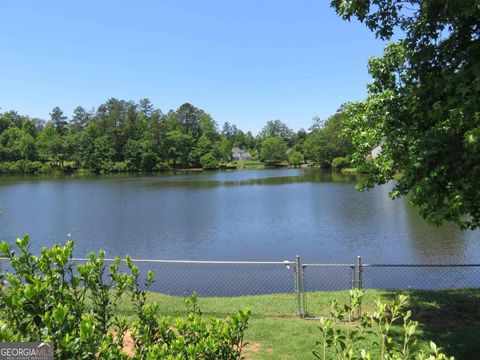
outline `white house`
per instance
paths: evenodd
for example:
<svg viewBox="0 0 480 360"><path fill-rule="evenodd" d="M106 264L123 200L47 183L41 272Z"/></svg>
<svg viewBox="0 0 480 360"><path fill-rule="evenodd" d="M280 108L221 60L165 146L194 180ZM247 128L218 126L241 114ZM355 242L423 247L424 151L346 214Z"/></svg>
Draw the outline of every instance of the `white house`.
<svg viewBox="0 0 480 360"><path fill-rule="evenodd" d="M252 157L251 154L237 147L233 147L232 150L232 156L233 160L251 160Z"/></svg>

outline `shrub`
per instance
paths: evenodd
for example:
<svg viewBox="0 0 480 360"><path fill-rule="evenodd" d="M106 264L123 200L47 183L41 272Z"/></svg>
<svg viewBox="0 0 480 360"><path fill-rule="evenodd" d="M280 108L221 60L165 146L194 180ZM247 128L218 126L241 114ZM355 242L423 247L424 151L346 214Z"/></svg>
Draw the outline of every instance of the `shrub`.
<svg viewBox="0 0 480 360"><path fill-rule="evenodd" d="M128 165L125 161L121 161L123 162L116 162L113 164L112 171L117 172L126 172L129 170Z"/></svg>
<svg viewBox="0 0 480 360"><path fill-rule="evenodd" d="M51 173L56 171L56 169L50 162L46 162L44 163L40 162L40 164L38 168L37 173L42 174L46 174Z"/></svg>
<svg viewBox="0 0 480 360"><path fill-rule="evenodd" d="M160 161L155 165L154 170L156 171L160 171L169 170L171 168L168 163L169 162L161 161Z"/></svg>
<svg viewBox="0 0 480 360"><path fill-rule="evenodd" d="M111 160L106 159L102 159L98 164L98 169L99 173L106 173L113 172L115 167L115 162Z"/></svg>
<svg viewBox="0 0 480 360"><path fill-rule="evenodd" d="M302 153L293 149L292 149L288 155L288 161L290 165L294 166L298 166L304 162L304 157Z"/></svg>
<svg viewBox="0 0 480 360"><path fill-rule="evenodd" d="M312 352L317 359L356 359L371 360L375 357L381 360L409 359L424 360L454 360L453 356L448 358L435 343L430 342L430 350L428 354L416 348L416 341L415 334L419 323L411 319L412 312L406 308L408 297L400 294L393 302L388 303L377 301L375 311L371 314L363 314L358 320L356 328L338 326L338 323L346 319L350 322L354 319L355 313L360 307L364 292L360 290L351 290L350 295L350 305L340 306L338 301L333 301L331 305L331 313L333 320L321 318L320 323L321 340L316 343L318 349ZM369 343L369 349L361 348L362 342L367 334L374 335L378 340ZM394 324L401 324L403 331L401 336L392 337L391 330Z"/></svg>
<svg viewBox="0 0 480 360"><path fill-rule="evenodd" d="M131 359L123 351L123 342L126 332L130 330L134 345L134 359L239 359L244 345L243 337L250 313L247 309L225 319L204 319L198 306L196 294L185 301L187 317L174 319L160 316L158 303L146 303L147 292L141 288L138 269L128 256L125 260L128 272L120 272L121 260L117 258L107 267L105 260L105 253L101 250L98 255L90 252L87 263L75 265L71 260L74 246L73 240L62 246L57 244L50 248L43 248L39 257L29 253L29 238L26 236L16 242L18 250L14 251L6 242L0 244L0 256L9 258L11 270L0 272L0 342L33 341L55 342L55 359ZM118 299L128 295L136 318L133 322L116 316ZM154 272L148 271L144 285L147 290L154 281Z"/></svg>
<svg viewBox="0 0 480 360"><path fill-rule="evenodd" d="M0 165L0 173L24 174L32 174L37 172L41 169L43 165L41 162L37 161L21 160L6 162L2 162Z"/></svg>
<svg viewBox="0 0 480 360"><path fill-rule="evenodd" d="M217 169L220 167L220 163L217 159L215 155L211 153L207 153L200 158L200 162L203 169Z"/></svg>
<svg viewBox="0 0 480 360"><path fill-rule="evenodd" d="M350 166L350 162L347 158L343 157L337 157L332 160L332 167L336 169L340 169L347 168Z"/></svg>

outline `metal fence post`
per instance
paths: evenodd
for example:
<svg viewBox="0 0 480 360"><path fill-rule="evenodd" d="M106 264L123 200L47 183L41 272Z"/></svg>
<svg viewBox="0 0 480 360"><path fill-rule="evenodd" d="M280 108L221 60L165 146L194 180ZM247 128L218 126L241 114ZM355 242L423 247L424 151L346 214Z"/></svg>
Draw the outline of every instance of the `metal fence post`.
<svg viewBox="0 0 480 360"><path fill-rule="evenodd" d="M362 290L362 263L361 256L358 256L357 259L357 265L356 269L357 275L357 288L358 290ZM360 317L362 312L361 309L361 303L360 301L359 307L357 311L357 316L359 316Z"/></svg>
<svg viewBox="0 0 480 360"><path fill-rule="evenodd" d="M352 291L355 287L356 280L355 279L355 265L352 265L351 268L351 289Z"/></svg>
<svg viewBox="0 0 480 360"><path fill-rule="evenodd" d="M299 255L297 255L296 258L296 282L297 302L297 316L302 317L303 317L301 295L302 297L301 291L302 293L301 281L302 275L301 273L302 269Z"/></svg>
<svg viewBox="0 0 480 360"><path fill-rule="evenodd" d="M302 265L301 269L302 273L301 285L302 299L302 317L306 317L308 316L307 309L307 302L305 288L305 272L306 266Z"/></svg>

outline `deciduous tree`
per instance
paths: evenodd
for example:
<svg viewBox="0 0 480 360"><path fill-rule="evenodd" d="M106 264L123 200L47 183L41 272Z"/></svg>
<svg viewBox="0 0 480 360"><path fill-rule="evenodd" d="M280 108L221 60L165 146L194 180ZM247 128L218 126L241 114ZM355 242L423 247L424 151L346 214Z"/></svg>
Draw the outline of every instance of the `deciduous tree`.
<svg viewBox="0 0 480 360"><path fill-rule="evenodd" d="M410 194L410 201L419 207L422 215L431 222L438 224L445 220L455 221L464 228L476 228L480 226L480 120L480 8L478 0L448 1L444 0L358 0L353 1L333 0L332 5L340 16L347 20L355 17L366 24L381 39L396 40L385 47L384 55L369 60L369 71L373 79L368 86L369 93L366 100L348 105L345 110L348 118L348 135L352 138L356 150L354 160L361 164L374 147L381 146L381 151L368 166L370 171L365 187L386 183L398 173L403 174L391 193L393 198Z"/></svg>
<svg viewBox="0 0 480 360"><path fill-rule="evenodd" d="M280 162L287 159L286 149L287 151L287 143L279 136L274 137L268 137L264 139L261 148L260 155L263 161L270 164Z"/></svg>

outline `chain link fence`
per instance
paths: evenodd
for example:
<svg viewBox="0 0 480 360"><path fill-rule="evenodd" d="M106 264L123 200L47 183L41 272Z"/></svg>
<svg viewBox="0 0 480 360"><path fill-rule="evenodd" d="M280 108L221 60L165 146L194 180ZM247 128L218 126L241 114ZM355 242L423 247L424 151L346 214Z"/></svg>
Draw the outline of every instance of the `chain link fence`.
<svg viewBox="0 0 480 360"><path fill-rule="evenodd" d="M440 316L446 311L456 317L466 316L480 320L480 264L460 264L438 265L414 264L362 264L360 257L355 264L329 264L301 263L299 256L293 261L265 262L241 261L204 261L150 260L138 259L133 261L139 269L140 279L145 278L148 271L152 269L155 273L155 282L150 288L152 299L159 301L165 308L165 312L173 315L183 310L182 298L190 296L194 292L200 296L200 302L205 314L220 315L233 313L244 307L249 307L255 313L265 316L296 316L311 318L330 315L330 301L337 298L341 303L349 303L349 290L355 288L367 289L361 309L368 311L374 308L374 300L380 298L386 300L393 299L400 291L409 295L413 312L429 314L433 317ZM11 271L8 259L0 259L0 270ZM76 263L83 263L89 259L71 259ZM106 259L104 264L109 265L114 259ZM121 268L127 272L126 265Z"/></svg>
<svg viewBox="0 0 480 360"><path fill-rule="evenodd" d="M363 288L368 289L407 290L434 290L432 291L475 288L480 288L480 265L473 264L455 265L436 265L402 264L395 265L387 264L363 264L362 268Z"/></svg>
<svg viewBox="0 0 480 360"><path fill-rule="evenodd" d="M352 264L302 264L302 307L300 311L301 315L308 318L312 317L328 315L330 310L330 302L324 294L326 292L334 292L333 296L342 297L342 293L345 294L345 290L349 290L355 287L355 266Z"/></svg>
<svg viewBox="0 0 480 360"><path fill-rule="evenodd" d="M159 302L165 313L169 315L181 314L184 310L183 299L195 293L199 295L199 303L205 315L227 315L235 313L246 306L254 313L273 316L300 315L299 297L300 291L298 278L297 263L293 261L268 262L250 261L205 261L132 259L133 263L138 267L139 280L142 287L148 271L155 271L155 281L148 289L150 298ZM8 259L0 258L0 271L12 271ZM108 266L113 263L114 259L104 259L104 263L107 267L104 276L104 282L109 283ZM87 262L88 258L73 258L72 262L77 265ZM122 261L119 271L129 273L126 263Z"/></svg>
<svg viewBox="0 0 480 360"><path fill-rule="evenodd" d="M414 315L420 318L424 323L441 321L447 323L462 321L480 321L480 264L445 264L441 265L419 264L400 264L396 265L384 264L364 264L362 268L362 285L364 289L383 289L381 296L390 300L400 291L408 295L411 309ZM366 307L370 308L374 306L371 299L367 298Z"/></svg>
<svg viewBox="0 0 480 360"><path fill-rule="evenodd" d="M400 292L409 295L409 305L413 312L426 321L442 319L446 321L459 320L480 320L480 264L362 264L360 256L355 264L340 264L336 265L322 264L304 264L303 269L304 289L305 289L302 313L309 318L326 317L330 316L330 303L333 298L337 299L342 303L349 304L349 291L337 291L356 288L366 290L362 303L362 311L374 310L376 299L388 301L394 299Z"/></svg>

